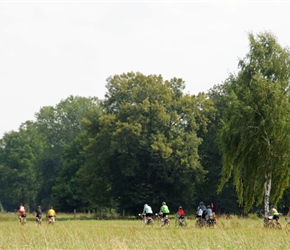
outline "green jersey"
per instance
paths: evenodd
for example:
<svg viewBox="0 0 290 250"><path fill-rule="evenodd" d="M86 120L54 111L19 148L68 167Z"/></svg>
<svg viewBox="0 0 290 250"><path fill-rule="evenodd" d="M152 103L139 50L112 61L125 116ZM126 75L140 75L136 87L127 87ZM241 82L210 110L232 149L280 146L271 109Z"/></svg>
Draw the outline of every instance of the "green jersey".
<svg viewBox="0 0 290 250"><path fill-rule="evenodd" d="M169 214L170 212L167 205L162 205L160 209L162 213L164 213Z"/></svg>

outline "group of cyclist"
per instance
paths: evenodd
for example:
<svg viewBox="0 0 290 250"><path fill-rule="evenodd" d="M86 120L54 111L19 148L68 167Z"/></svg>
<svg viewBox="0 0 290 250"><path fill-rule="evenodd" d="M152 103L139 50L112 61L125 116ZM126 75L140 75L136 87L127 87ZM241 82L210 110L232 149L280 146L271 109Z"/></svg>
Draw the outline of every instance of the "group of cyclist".
<svg viewBox="0 0 290 250"><path fill-rule="evenodd" d="M215 221L215 212L213 212L213 205L209 205L205 206L203 202L200 202L196 212L196 217L199 221L201 225L205 225L207 223ZM169 220L168 216L170 212L169 208L166 204L166 202L162 202L162 204L160 208L159 214L162 218L162 225L163 225ZM278 222L279 220L279 213L276 208L272 205L270 208L270 210L268 218L269 222L274 220ZM145 204L143 209L142 216L143 214L148 222L153 219L152 218L153 212L151 207L147 204ZM179 220L184 219L185 215L185 213L182 206L179 206L177 211L176 214ZM287 215L290 215L290 207L288 213Z"/></svg>
<svg viewBox="0 0 290 250"><path fill-rule="evenodd" d="M208 220L213 220L216 214L212 210L212 205L205 206L203 202L200 202L198 208L197 206L196 218L200 220L201 224L205 224ZM160 209L159 214L162 218L162 226L169 220L168 216L170 212L169 208L166 204L166 202L162 202ZM150 205L145 204L143 209L142 214L146 219L148 221L152 220L153 211ZM279 221L279 213L276 208L272 205L270 208L270 212L267 220L274 220ZM18 216L20 222L22 218L26 218L26 210L24 205L21 202L18 209ZM42 210L40 205L35 209L34 214L36 217L36 222L41 223L42 217ZM47 212L47 217L48 221L55 221L56 213L52 206ZM182 206L179 206L176 214L179 220L184 219L185 213ZM287 216L290 215L290 206L289 209Z"/></svg>
<svg viewBox="0 0 290 250"><path fill-rule="evenodd" d="M204 202L200 202L199 206L198 206L196 214L196 218L200 219L202 224L203 223L207 222L206 221L210 219L214 219L214 213L212 210L211 204L206 207L203 203ZM162 226L169 220L168 216L170 212L169 208L166 204L166 202L162 202L162 204L160 208L159 215L161 216ZM148 222L153 219L152 218L153 212L151 206L145 203L142 213L145 217ZM178 219L180 220L184 219L185 215L185 214L184 210L182 206L179 206L177 211L176 214Z"/></svg>
<svg viewBox="0 0 290 250"><path fill-rule="evenodd" d="M26 209L23 203L20 203L18 210L18 217L20 222L21 220L21 218L25 218L26 216ZM39 224L41 224L42 218L42 211L41 206L39 206L35 209L34 214L36 218L36 222ZM48 209L47 214L46 216L48 221L52 221L54 222L56 215L56 213L52 206L51 206L49 210Z"/></svg>
<svg viewBox="0 0 290 250"><path fill-rule="evenodd" d="M162 226L166 224L169 220L168 216L170 212L170 211L167 205L166 206L166 202L162 202L162 206L160 208L159 215L161 216ZM153 212L151 206L150 206L147 204L145 204L143 208L142 215L145 216L147 223L151 223L150 222L152 219ZM183 215L184 217L184 213L183 211Z"/></svg>
<svg viewBox="0 0 290 250"><path fill-rule="evenodd" d="M200 202L200 203L197 209L196 216L196 217L199 221L201 226L205 225L207 223L215 222L215 212L213 212L213 205L209 205L205 206L203 202Z"/></svg>

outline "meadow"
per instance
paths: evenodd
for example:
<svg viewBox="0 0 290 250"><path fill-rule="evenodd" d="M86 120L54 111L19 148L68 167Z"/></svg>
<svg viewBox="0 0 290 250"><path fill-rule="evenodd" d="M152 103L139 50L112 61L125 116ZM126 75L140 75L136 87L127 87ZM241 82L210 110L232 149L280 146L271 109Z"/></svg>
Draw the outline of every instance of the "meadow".
<svg viewBox="0 0 290 250"><path fill-rule="evenodd" d="M263 228L263 219L238 218L232 215L230 218L222 217L217 222L217 228L196 228L194 219L187 219L188 224L186 228L176 228L172 218L170 228L160 227L156 220L153 227L142 226L140 220L90 220L78 219L74 220L72 216L63 216L59 215L54 225L47 225L45 221L39 226L36 225L33 215L28 215L28 220L25 226L19 225L16 214L0 214L0 249L136 249L140 250L145 249L240 249L290 249L290 235L285 229L286 221L281 217L282 230L270 229Z"/></svg>

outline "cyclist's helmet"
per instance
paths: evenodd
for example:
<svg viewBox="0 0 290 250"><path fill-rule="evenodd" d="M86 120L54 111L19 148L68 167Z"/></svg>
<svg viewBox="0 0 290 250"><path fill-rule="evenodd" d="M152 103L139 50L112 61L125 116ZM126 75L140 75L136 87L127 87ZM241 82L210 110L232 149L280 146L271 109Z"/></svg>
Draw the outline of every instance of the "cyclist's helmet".
<svg viewBox="0 0 290 250"><path fill-rule="evenodd" d="M182 206L179 206L179 209L182 209Z"/></svg>
<svg viewBox="0 0 290 250"><path fill-rule="evenodd" d="M209 206L208 204L207 208L211 208L210 204Z"/></svg>
<svg viewBox="0 0 290 250"><path fill-rule="evenodd" d="M200 205L203 205L203 202L200 202Z"/></svg>
<svg viewBox="0 0 290 250"><path fill-rule="evenodd" d="M166 202L162 202L162 205L166 205Z"/></svg>
<svg viewBox="0 0 290 250"><path fill-rule="evenodd" d="M144 207L149 205L147 204L145 204Z"/></svg>

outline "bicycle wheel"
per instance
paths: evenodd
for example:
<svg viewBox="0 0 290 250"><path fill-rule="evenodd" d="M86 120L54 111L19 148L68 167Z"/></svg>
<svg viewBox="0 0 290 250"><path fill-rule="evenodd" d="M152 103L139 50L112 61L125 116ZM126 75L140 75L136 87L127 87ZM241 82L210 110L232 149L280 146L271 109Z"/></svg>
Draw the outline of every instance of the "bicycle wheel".
<svg viewBox="0 0 290 250"><path fill-rule="evenodd" d="M25 225L26 221L26 220L23 216L21 219L21 225Z"/></svg>
<svg viewBox="0 0 290 250"><path fill-rule="evenodd" d="M152 218L148 220L147 223L144 224L151 227L153 227L154 223L154 220Z"/></svg>
<svg viewBox="0 0 290 250"><path fill-rule="evenodd" d="M170 219L167 217L163 218L163 220L161 226L162 227L169 227L170 225Z"/></svg>
<svg viewBox="0 0 290 250"><path fill-rule="evenodd" d="M277 221L276 228L280 230L282 229L282 225L278 222Z"/></svg>
<svg viewBox="0 0 290 250"><path fill-rule="evenodd" d="M41 218L36 218L36 223L37 225L41 225Z"/></svg>
<svg viewBox="0 0 290 250"><path fill-rule="evenodd" d="M201 221L200 220L196 220L195 227L197 228L201 228L202 226Z"/></svg>
<svg viewBox="0 0 290 250"><path fill-rule="evenodd" d="M170 220L167 221L167 223L166 221L164 226L166 227L170 227Z"/></svg>
<svg viewBox="0 0 290 250"><path fill-rule="evenodd" d="M187 224L186 220L183 219L180 223L180 226L185 227L187 226Z"/></svg>
<svg viewBox="0 0 290 250"><path fill-rule="evenodd" d="M275 224L272 222L271 221L268 225L268 228L273 229L275 228Z"/></svg>
<svg viewBox="0 0 290 250"><path fill-rule="evenodd" d="M213 227L211 228L217 228L217 225L215 220L213 221L211 226Z"/></svg>

